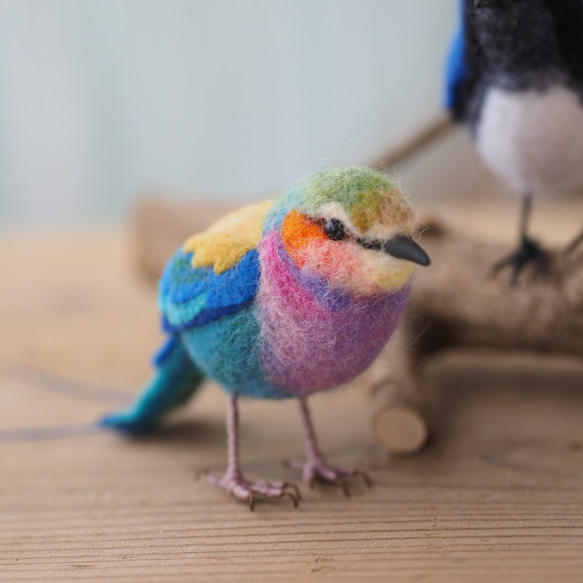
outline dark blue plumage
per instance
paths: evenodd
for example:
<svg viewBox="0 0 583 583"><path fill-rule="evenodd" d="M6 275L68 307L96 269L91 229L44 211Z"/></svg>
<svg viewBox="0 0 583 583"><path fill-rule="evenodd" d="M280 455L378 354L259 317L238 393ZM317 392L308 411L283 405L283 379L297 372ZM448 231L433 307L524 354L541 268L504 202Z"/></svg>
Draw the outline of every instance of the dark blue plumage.
<svg viewBox="0 0 583 583"><path fill-rule="evenodd" d="M258 251L254 249L246 253L239 263L227 270L217 274L212 267L192 268L192 254L179 249L164 269L159 289L159 302L162 315L163 329L169 333L175 333L191 328L207 324L223 316L236 313L255 299L259 284L259 268Z"/></svg>
<svg viewBox="0 0 583 583"><path fill-rule="evenodd" d="M459 28L451 44L450 52L446 69L446 87L444 105L449 111L456 112L459 108L459 104L458 89L463 82L467 75L466 61L464 56L465 46L465 35L463 19L460 19Z"/></svg>

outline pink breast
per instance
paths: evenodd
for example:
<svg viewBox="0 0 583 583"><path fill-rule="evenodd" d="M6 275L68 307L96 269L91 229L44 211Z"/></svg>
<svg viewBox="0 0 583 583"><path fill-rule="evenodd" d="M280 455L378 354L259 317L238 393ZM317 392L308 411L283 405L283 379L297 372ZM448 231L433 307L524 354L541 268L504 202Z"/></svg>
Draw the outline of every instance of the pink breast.
<svg viewBox="0 0 583 583"><path fill-rule="evenodd" d="M265 236L260 246L261 277L258 298L258 314L261 327L261 350L263 365L270 380L276 385L302 395L333 387L351 380L370 366L394 331L405 309L409 293L408 287L391 294L385 294L368 297L355 297L341 291L331 289L322 278L313 273L298 269L282 247L276 230Z"/></svg>

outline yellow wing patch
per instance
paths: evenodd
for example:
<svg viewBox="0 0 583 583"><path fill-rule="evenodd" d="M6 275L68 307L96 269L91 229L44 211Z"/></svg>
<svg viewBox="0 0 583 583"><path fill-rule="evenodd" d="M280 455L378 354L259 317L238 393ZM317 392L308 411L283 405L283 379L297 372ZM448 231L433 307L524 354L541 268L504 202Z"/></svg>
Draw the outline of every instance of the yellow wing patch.
<svg viewBox="0 0 583 583"><path fill-rule="evenodd" d="M212 266L217 275L232 267L250 250L256 248L261 237L263 217L276 201L271 199L247 206L225 216L207 230L188 239L183 246L183 251L194 253L192 264L195 268Z"/></svg>

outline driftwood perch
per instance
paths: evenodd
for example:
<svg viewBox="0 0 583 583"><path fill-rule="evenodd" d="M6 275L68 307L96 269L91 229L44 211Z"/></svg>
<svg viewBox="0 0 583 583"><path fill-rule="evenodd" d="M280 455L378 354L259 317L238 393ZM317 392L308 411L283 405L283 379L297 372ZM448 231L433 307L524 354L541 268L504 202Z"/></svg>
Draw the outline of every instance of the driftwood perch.
<svg viewBox="0 0 583 583"><path fill-rule="evenodd" d="M425 413L421 379L415 368L416 364L408 326L401 326L387 347L364 377L366 383L371 389L371 422L375 440L395 454L407 454L420 450L425 444L428 437L428 427Z"/></svg>
<svg viewBox="0 0 583 583"><path fill-rule="evenodd" d="M428 424L423 401L423 366L426 360L445 350L455 348L488 348L503 351L533 351L550 354L583 356L583 246L569 257L564 257L557 250L549 253L549 274L543 277L530 267L525 269L517 286L511 287L507 272L494 277L488 276L491 265L510 251L507 247L477 240L434 219L422 238L422 243L432 259L432 267L420 271L415 282L410 310L402 329L363 379L372 388L371 423L376 440L393 453L412 453L422 448L428 436ZM203 229L228 209L203 205L169 204L159 199L143 202L135 216L134 231L139 266L150 278L157 278L170 254L192 233Z"/></svg>
<svg viewBox="0 0 583 583"><path fill-rule="evenodd" d="M170 201L160 196L154 195L143 199L134 209L131 225L131 232L134 262L141 275L153 281L158 280L166 263L170 257L185 240L192 235L202 231L235 207L216 204L188 204Z"/></svg>
<svg viewBox="0 0 583 583"><path fill-rule="evenodd" d="M460 346L529 350L548 353L583 356L583 245L570 256L564 256L560 251L549 251L549 275L540 275L533 266L526 267L517 286L509 285L508 272L503 272L494 278L487 275L495 262L510 251L505 247L477 240L434 222L423 238L424 245L429 249L433 262L432 270L420 274L413 293L414 311L418 320L430 322L429 328L418 344L418 350L423 356L439 350Z"/></svg>
<svg viewBox="0 0 583 583"><path fill-rule="evenodd" d="M423 445L422 439L406 438L406 429L398 438L383 426L391 411L400 409L408 402L412 417L415 412L428 429L423 410L422 387L422 372L425 361L443 351L458 348L494 349L507 353L511 351L533 351L546 354L583 356L583 248L567 257L558 251L549 251L549 273L545 277L531 267L525 269L517 286L510 286L507 272L492 278L488 275L494 263L510 251L506 247L478 240L452 229L435 220L423 236L423 244L432 259L432 267L419 273L414 286L409 320L405 324L402 339L391 343L381 361L376 364L373 407L373 429L377 439L391 451L411 454Z"/></svg>

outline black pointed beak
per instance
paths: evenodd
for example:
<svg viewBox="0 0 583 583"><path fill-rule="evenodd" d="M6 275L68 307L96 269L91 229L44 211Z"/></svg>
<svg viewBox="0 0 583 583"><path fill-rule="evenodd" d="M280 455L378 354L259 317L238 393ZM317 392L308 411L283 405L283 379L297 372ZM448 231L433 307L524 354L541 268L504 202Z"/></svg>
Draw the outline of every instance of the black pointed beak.
<svg viewBox="0 0 583 583"><path fill-rule="evenodd" d="M412 238L405 236L397 236L385 242L382 247L383 251L397 258L407 260L420 265L425 266L430 265L430 258L426 253Z"/></svg>

